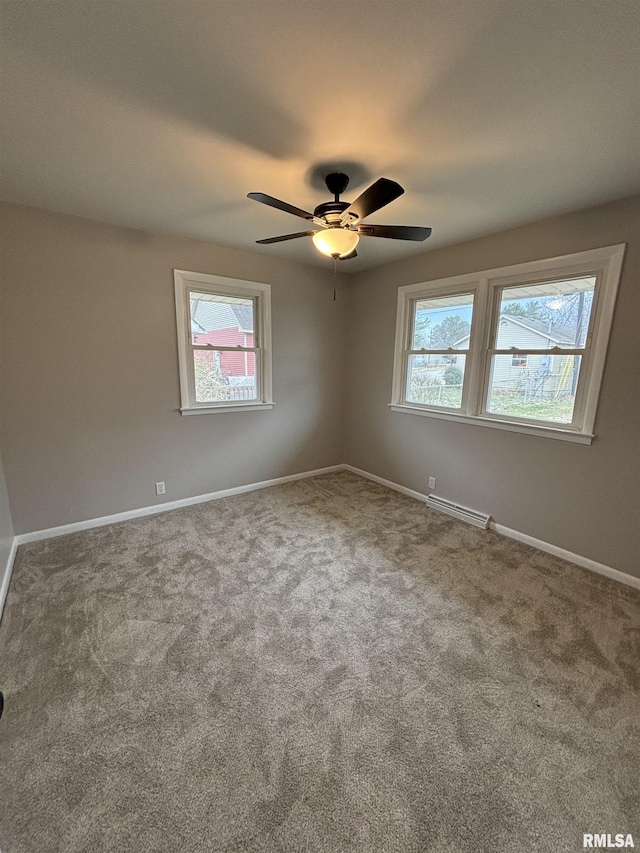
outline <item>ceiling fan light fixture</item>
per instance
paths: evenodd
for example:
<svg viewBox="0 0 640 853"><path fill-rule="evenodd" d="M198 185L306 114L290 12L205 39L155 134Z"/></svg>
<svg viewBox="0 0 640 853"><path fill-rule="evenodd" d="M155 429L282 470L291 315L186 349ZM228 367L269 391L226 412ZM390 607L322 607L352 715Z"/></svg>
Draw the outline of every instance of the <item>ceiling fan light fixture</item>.
<svg viewBox="0 0 640 853"><path fill-rule="evenodd" d="M358 255L355 250L361 236L414 241L424 241L431 233L431 228L412 226L401 226L360 224L367 216L385 206L405 192L396 181L385 178L378 179L351 203L340 201L339 197L348 184L348 177L341 173L330 173L325 180L328 190L334 194L335 201L320 203L312 213L264 193L254 192L248 194L249 198L314 223L320 230L310 230L258 240L258 244L271 244L311 236L315 247L324 256L340 259L354 258Z"/></svg>
<svg viewBox="0 0 640 853"><path fill-rule="evenodd" d="M350 254L354 251L359 241L359 236L357 232L340 227L334 227L314 232L312 239L315 247L323 254L329 257L340 258Z"/></svg>

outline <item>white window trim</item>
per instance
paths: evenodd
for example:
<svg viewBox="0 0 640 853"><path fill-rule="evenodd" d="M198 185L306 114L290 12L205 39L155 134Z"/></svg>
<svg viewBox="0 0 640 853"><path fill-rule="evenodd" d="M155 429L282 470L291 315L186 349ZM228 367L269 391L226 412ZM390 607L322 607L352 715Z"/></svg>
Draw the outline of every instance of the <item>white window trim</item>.
<svg viewBox="0 0 640 853"><path fill-rule="evenodd" d="M174 270L174 278L181 401L180 411L182 415L225 413L271 409L275 406L272 396L271 321L271 288L268 284L182 270ZM191 321L189 293L193 290L231 295L255 299L254 325L255 359L256 377L259 377L259 399L245 402L237 401L229 402L225 401L200 403L196 401L191 358ZM233 347L234 351L241 348Z"/></svg>
<svg viewBox="0 0 640 853"><path fill-rule="evenodd" d="M391 407L394 411L581 443L590 445L595 436L593 432L613 315L626 244L617 244L577 253L399 287ZM593 341L588 357L581 366L578 392L574 409L574 420L571 426L501 417L484 411L490 367L489 346L499 307L499 295L502 288L546 279L563 278L586 274L598 276L588 339ZM412 326L412 304L418 298L428 298L463 292L474 293L474 309L461 409L451 410L407 402L405 398L406 378L405 354Z"/></svg>

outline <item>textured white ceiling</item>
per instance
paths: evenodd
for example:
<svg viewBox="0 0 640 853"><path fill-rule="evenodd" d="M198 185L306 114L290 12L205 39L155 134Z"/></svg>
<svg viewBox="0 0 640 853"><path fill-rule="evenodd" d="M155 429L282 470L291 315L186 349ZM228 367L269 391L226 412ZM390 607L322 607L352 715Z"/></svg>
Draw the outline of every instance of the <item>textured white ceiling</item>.
<svg viewBox="0 0 640 853"><path fill-rule="evenodd" d="M255 246L255 239L304 230L305 221L246 199L247 192L259 190L310 210L330 195L318 187L318 164L343 165L354 178L344 197L349 201L380 175L401 182L406 194L368 219L376 223L432 226L434 235L424 244L363 237L357 259L342 263L341 271L354 271L561 212L628 195L640 190L640 4L635 0L445 0L324 2L215 0L2 0L2 165L0 194L6 199L144 229L170 232L325 266L333 262L316 254L309 237L272 246Z"/></svg>

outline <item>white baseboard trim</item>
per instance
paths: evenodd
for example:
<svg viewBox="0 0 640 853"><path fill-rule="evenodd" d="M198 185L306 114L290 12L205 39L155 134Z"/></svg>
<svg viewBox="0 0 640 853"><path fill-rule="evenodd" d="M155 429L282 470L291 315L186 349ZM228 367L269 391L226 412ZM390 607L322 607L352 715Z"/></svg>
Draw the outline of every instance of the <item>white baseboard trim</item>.
<svg viewBox="0 0 640 853"><path fill-rule="evenodd" d="M544 541L491 521L489 525L490 529L499 534L531 546L601 575L640 590L640 578L636 577ZM344 469L413 498L424 502L428 496L350 465L344 464Z"/></svg>
<svg viewBox="0 0 640 853"><path fill-rule="evenodd" d="M81 531L150 515L154 515L187 506L216 500L298 480L343 470L344 466L340 464L323 468L280 477L265 481L240 486L156 505L144 507L107 516L85 520L69 524L18 535L16 539L18 545L43 540Z"/></svg>
<svg viewBox="0 0 640 853"><path fill-rule="evenodd" d="M0 585L0 620L2 617L3 610L6 599L18 545L17 537L14 537L12 543L7 562L3 570L2 581Z"/></svg>
<svg viewBox="0 0 640 853"><path fill-rule="evenodd" d="M606 565L566 550L560 547L496 523L491 521L490 528L501 535L508 537L575 564L591 571L640 590L640 579Z"/></svg>
<svg viewBox="0 0 640 853"><path fill-rule="evenodd" d="M341 466L346 470L396 491L423 502L426 501L427 495L418 492L355 467L348 464Z"/></svg>

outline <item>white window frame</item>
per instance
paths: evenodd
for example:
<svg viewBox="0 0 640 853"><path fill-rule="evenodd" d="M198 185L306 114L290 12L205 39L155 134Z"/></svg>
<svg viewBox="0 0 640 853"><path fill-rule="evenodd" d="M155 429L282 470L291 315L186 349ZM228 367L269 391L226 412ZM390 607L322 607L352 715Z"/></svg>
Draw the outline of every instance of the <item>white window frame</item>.
<svg viewBox="0 0 640 853"><path fill-rule="evenodd" d="M182 415L252 411L273 408L272 387L271 324L271 287L267 284L175 269L174 277L181 401L180 411ZM251 299L254 305L254 347L200 346L192 343L190 297L191 292L202 292ZM196 401L193 352L200 349L209 349L217 351L250 352L255 353L256 400L244 401L220 401L200 402Z"/></svg>
<svg viewBox="0 0 640 853"><path fill-rule="evenodd" d="M572 254L399 287L391 409L398 412L456 421L586 444L591 444L595 436L593 432L613 315L626 244L619 244ZM486 411L489 388L491 357L498 327L501 293L504 288L589 275L597 278L588 332L581 363L572 423L568 425L500 415ZM453 409L411 402L406 400L407 368L411 349L415 303L421 299L473 292L474 305L460 409ZM543 352L550 355L575 353L570 348L552 348ZM457 350L449 349L444 354L460 354ZM529 354L536 350L521 350Z"/></svg>

